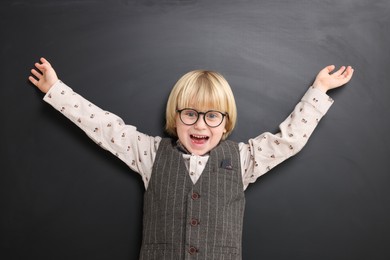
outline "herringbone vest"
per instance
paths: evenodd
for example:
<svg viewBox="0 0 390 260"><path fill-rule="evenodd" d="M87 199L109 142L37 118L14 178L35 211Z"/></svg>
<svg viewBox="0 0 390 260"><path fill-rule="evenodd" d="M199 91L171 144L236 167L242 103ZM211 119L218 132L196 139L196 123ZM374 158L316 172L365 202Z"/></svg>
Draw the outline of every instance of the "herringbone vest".
<svg viewBox="0 0 390 260"><path fill-rule="evenodd" d="M162 139L157 153L151 179L144 197L143 238L140 259L146 260L204 259L241 259L242 227L245 202L240 164L240 158L237 144L231 141L223 141L214 149L210 153L210 157L202 174L196 184L192 183L185 165L183 156L171 139Z"/></svg>

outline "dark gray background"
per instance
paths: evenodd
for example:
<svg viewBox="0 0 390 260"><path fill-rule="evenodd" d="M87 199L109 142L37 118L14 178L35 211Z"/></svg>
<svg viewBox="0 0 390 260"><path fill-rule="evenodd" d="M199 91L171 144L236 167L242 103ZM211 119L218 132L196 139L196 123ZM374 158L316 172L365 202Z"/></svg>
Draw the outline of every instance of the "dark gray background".
<svg viewBox="0 0 390 260"><path fill-rule="evenodd" d="M140 177L119 160L93 143L77 127L41 100L43 96L26 80L34 63L43 55L52 63L61 79L79 93L105 109L120 115L126 122L151 135L163 135L164 110L168 94L175 81L187 71L202 68L220 71L231 84L237 101L239 116L238 125L231 139L242 142L265 131L274 132L305 92L320 69L329 64L354 66L356 74L346 87L329 92L336 102L323 120L302 152L274 169L248 188L243 239L243 259L327 259L390 259L390 190L389 159L390 145L389 126L390 2L386 0L310 0L290 1L154 0L112 1L96 0L80 1L74 0L4 1L0 3L1 110L0 239L0 259L137 259L141 238L143 185Z"/></svg>

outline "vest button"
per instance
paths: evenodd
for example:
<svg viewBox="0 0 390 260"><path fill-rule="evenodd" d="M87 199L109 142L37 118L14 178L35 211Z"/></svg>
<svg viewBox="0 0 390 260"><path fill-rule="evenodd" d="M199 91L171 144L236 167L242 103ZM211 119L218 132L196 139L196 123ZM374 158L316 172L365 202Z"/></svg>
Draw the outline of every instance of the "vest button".
<svg viewBox="0 0 390 260"><path fill-rule="evenodd" d="M193 218L192 218L190 222L191 226L196 226L200 223L199 222L197 219Z"/></svg>
<svg viewBox="0 0 390 260"><path fill-rule="evenodd" d="M194 200L196 200L200 198L200 196L197 192L193 192L191 198Z"/></svg>
<svg viewBox="0 0 390 260"><path fill-rule="evenodd" d="M198 252L198 249L195 247L191 246L188 251L191 255L192 255Z"/></svg>

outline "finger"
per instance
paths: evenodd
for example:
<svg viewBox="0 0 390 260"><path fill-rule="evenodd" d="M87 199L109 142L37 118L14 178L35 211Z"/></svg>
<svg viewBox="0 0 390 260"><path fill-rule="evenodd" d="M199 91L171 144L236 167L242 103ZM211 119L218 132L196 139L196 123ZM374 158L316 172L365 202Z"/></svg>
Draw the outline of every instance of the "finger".
<svg viewBox="0 0 390 260"><path fill-rule="evenodd" d="M34 64L36 68L40 70L41 71L45 69L45 66L44 65L37 62L37 63Z"/></svg>
<svg viewBox="0 0 390 260"><path fill-rule="evenodd" d="M34 69L31 69L31 73L36 77L39 79L41 79L43 75Z"/></svg>
<svg viewBox="0 0 390 260"><path fill-rule="evenodd" d="M36 86L38 85L38 81L34 78L35 77L29 76L29 78L28 78L30 82Z"/></svg>
<svg viewBox="0 0 390 260"><path fill-rule="evenodd" d="M350 66L348 66L346 70L346 73L349 74L353 73L353 68Z"/></svg>
<svg viewBox="0 0 390 260"><path fill-rule="evenodd" d="M50 64L45 63L41 64L39 63L35 63L35 67L42 73L43 73L49 69L50 68Z"/></svg>
<svg viewBox="0 0 390 260"><path fill-rule="evenodd" d="M342 73L339 77L341 77L345 78L350 77L351 71L352 69L349 65Z"/></svg>
<svg viewBox="0 0 390 260"><path fill-rule="evenodd" d="M354 71L354 69L353 68L349 66L346 71L346 73L345 77L349 79L352 78Z"/></svg>
<svg viewBox="0 0 390 260"><path fill-rule="evenodd" d="M333 75L337 77L341 75L342 75L345 70L345 66L342 66L338 69L340 70L338 70L331 75Z"/></svg>
<svg viewBox="0 0 390 260"><path fill-rule="evenodd" d="M334 65L330 65L326 67L325 68L325 69L327 72L328 73L332 72L335 68L335 66Z"/></svg>
<svg viewBox="0 0 390 260"><path fill-rule="evenodd" d="M344 75L341 76L343 76L342 80L344 85L345 84L347 83L351 80L354 70L351 68L347 68L347 69Z"/></svg>
<svg viewBox="0 0 390 260"><path fill-rule="evenodd" d="M40 58L41 63L45 64L43 63L45 63L49 65L51 64L43 57Z"/></svg>

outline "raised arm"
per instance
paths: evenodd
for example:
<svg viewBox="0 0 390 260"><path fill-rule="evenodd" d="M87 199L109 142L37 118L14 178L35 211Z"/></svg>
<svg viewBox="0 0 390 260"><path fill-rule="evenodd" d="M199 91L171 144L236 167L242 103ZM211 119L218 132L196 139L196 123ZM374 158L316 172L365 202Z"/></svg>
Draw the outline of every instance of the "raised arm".
<svg viewBox="0 0 390 260"><path fill-rule="evenodd" d="M131 125L126 125L121 118L110 112L103 110L73 91L72 89L59 80L53 68L46 59L41 58L39 63L35 63L36 69L30 70L33 76L29 76L29 80L39 89L46 94L43 99L59 111L81 129L95 142L102 148L107 150L116 156L124 162L134 171L139 173L142 177L145 187L148 185L157 148L161 139L160 137L152 137L137 131L136 127Z"/></svg>
<svg viewBox="0 0 390 260"><path fill-rule="evenodd" d="M251 183L255 182L258 177L264 174L280 163L299 152L304 147L312 133L321 119L326 113L334 101L326 93L328 90L345 85L352 77L354 70L349 66L343 66L332 74L336 66L330 65L321 70L317 75L315 81L289 116L279 125L279 132L275 134L267 132L262 134L255 138L249 140L248 144L240 143L240 150L243 175L244 189Z"/></svg>

